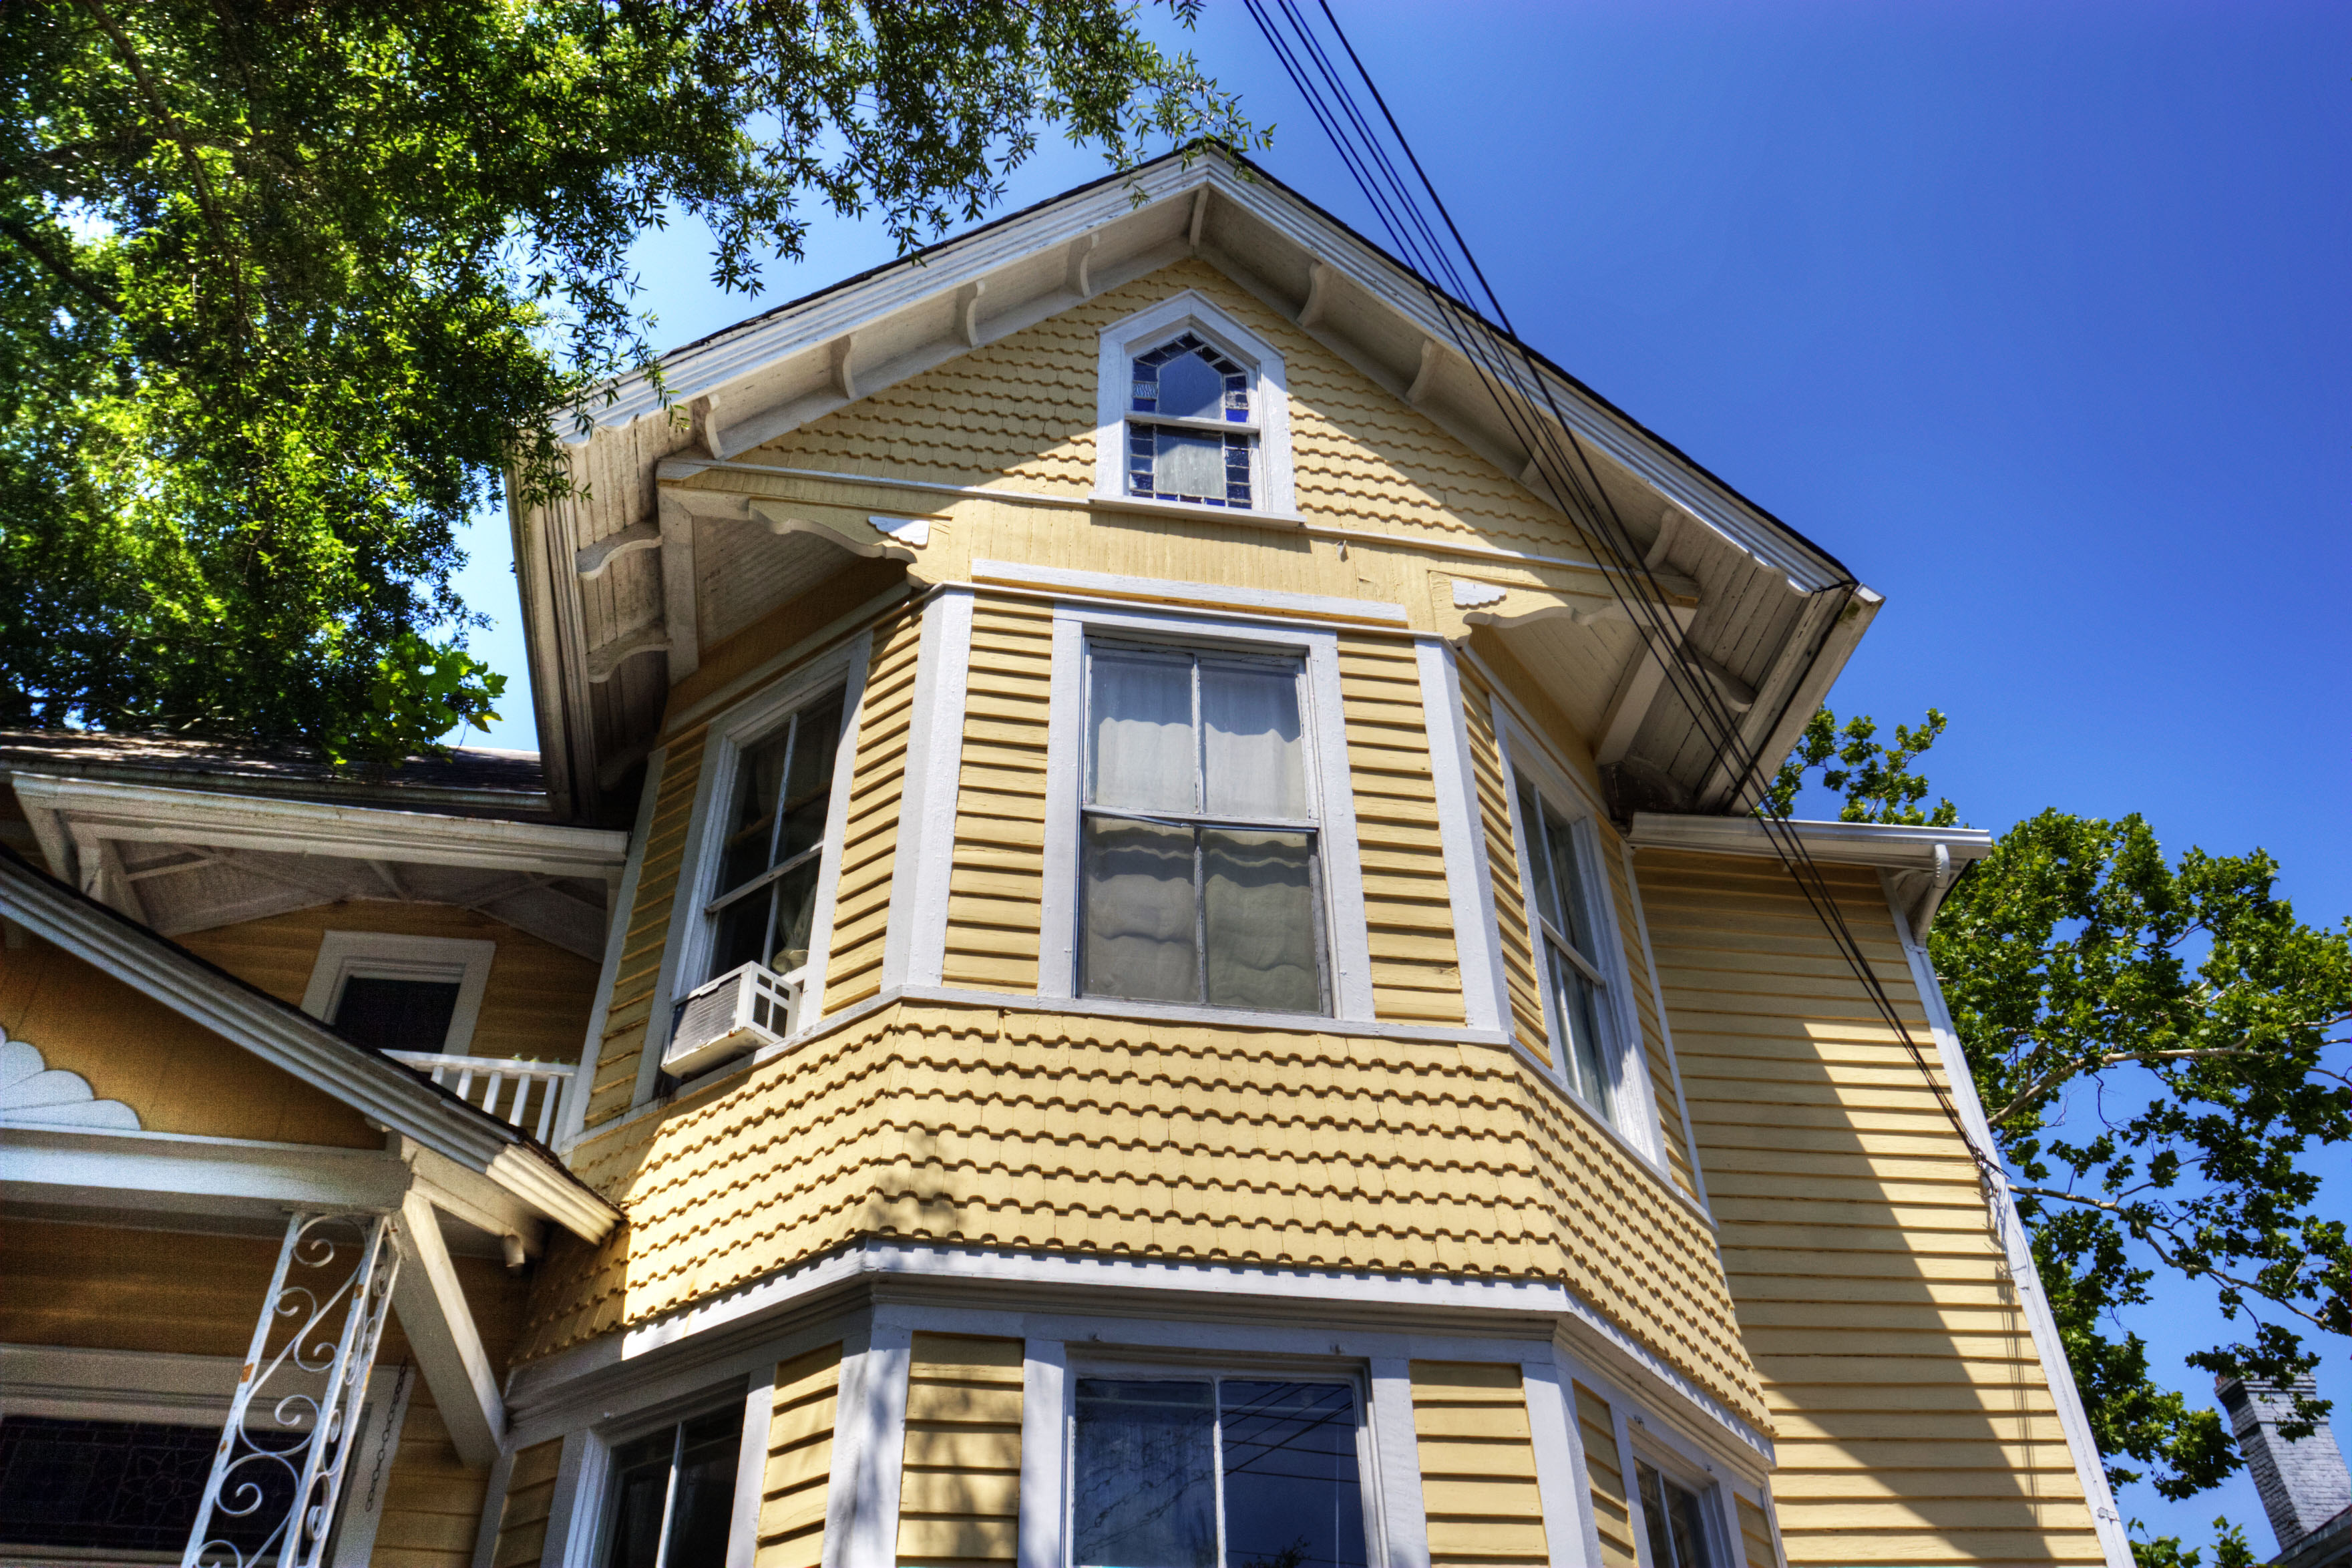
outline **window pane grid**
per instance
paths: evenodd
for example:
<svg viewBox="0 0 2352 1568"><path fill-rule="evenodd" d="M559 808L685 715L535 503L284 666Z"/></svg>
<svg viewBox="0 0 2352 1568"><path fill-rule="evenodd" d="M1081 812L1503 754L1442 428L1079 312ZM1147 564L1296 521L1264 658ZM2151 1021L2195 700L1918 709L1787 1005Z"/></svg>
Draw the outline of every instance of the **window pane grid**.
<svg viewBox="0 0 2352 1568"><path fill-rule="evenodd" d="M1247 508L1253 504L1254 425L1247 370L1189 331L1132 361L1129 414L1151 417L1129 419L1128 489L1133 495L1215 506Z"/></svg>
<svg viewBox="0 0 2352 1568"><path fill-rule="evenodd" d="M1581 860L1570 824L1561 818L1523 773L1515 782L1530 874L1529 905L1540 940L1547 1024L1553 1042L1556 1071L1571 1090L1613 1121L1611 1061L1612 1056L1607 978L1599 963Z"/></svg>
<svg viewBox="0 0 2352 1568"><path fill-rule="evenodd" d="M729 834L720 850L717 893L705 904L705 915L712 923L712 945L707 977L754 962L780 973L791 974L806 963L815 899L815 887L843 717L844 696L836 691L794 714L772 733L742 751L737 764Z"/></svg>
<svg viewBox="0 0 2352 1568"><path fill-rule="evenodd" d="M1310 1014L1327 1012L1318 824L1306 778L1297 661L1090 643L1088 655L1086 772L1080 814L1080 993L1187 1005Z"/></svg>

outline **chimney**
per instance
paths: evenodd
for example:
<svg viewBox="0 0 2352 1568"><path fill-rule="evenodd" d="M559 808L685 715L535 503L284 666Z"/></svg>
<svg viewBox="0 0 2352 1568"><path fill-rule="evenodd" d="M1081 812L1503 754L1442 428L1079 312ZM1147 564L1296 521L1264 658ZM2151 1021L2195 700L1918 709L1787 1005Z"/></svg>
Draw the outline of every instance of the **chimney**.
<svg viewBox="0 0 2352 1568"><path fill-rule="evenodd" d="M2266 1384L2216 1379L2217 1391L2275 1533L2282 1557L2293 1552L2298 1543L2352 1506L2352 1479L2327 1420L2323 1417L2309 1436L2290 1442L2279 1436L2278 1426L2293 1419L2294 1394L2315 1393L2315 1381L2306 1376L2284 1393Z"/></svg>

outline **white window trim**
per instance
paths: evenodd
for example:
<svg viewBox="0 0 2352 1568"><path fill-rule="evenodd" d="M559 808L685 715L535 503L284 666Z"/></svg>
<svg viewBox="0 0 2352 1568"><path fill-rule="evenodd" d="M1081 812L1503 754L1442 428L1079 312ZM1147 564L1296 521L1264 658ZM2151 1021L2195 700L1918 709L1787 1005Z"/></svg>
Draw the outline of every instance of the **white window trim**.
<svg viewBox="0 0 2352 1568"><path fill-rule="evenodd" d="M1080 779L1083 772L1084 644L1088 632L1132 635L1189 647L1245 642L1281 647L1305 657L1310 782L1317 808L1333 1022L1375 1022L1367 928L1335 634L1328 630L1104 608L1065 601L1055 607L1038 993L1042 1000L1075 998ZM1233 1022L1234 1010L1166 1005L1169 1017L1206 1023ZM1280 1015L1293 1023L1322 1015Z"/></svg>
<svg viewBox="0 0 2352 1568"><path fill-rule="evenodd" d="M1570 832L1580 861L1588 903L1587 913L1602 949L1599 956L1614 1047L1609 1064L1614 1119L1588 1105L1597 1120L1613 1127L1645 1161L1664 1173L1664 1138L1649 1076L1630 969L1611 891L1613 886L1596 827L1597 810L1588 792L1580 788L1535 743L1519 743L1516 727L1498 703L1494 721L1517 872L1532 943L1543 942L1533 906L1530 843L1519 809L1516 779L1524 774L1548 801L1575 818ZM1535 980L1546 995L1546 1033L1553 1061L1541 1069L1566 1090L1568 1079L1561 1063L1565 1042L1553 1037L1548 981L1539 965ZM1586 1104L1570 1090L1568 1098Z"/></svg>
<svg viewBox="0 0 2352 1568"><path fill-rule="evenodd" d="M1055 1444L1060 1452L1060 1489L1054 1500L1058 1540L1053 1560L1032 1564L1024 1552L1020 1568L1083 1568L1074 1557L1076 1472L1075 1407L1077 1380L1090 1376L1215 1381L1285 1377L1349 1385L1357 1403L1356 1450L1367 1554L1371 1568L1408 1568L1391 1538L1391 1515L1381 1462L1381 1429L1370 1370L1363 1359L1242 1354L1140 1349L1124 1353L1090 1345L1065 1346ZM1417 1455L1412 1489L1419 1491ZM1409 1383L1405 1413L1410 1419ZM1217 1491L1222 1508L1222 1476Z"/></svg>
<svg viewBox="0 0 2352 1568"><path fill-rule="evenodd" d="M447 938L366 931L334 931L324 933L302 1003L302 1010L324 1023L331 1018L346 981L353 976L458 983L460 991L440 1052L450 1055L467 1055L498 944L492 940Z"/></svg>
<svg viewBox="0 0 2352 1568"><path fill-rule="evenodd" d="M1291 513L1296 508L1286 375L1282 355L1197 291L1187 290L1105 328L1099 335L1095 496L1102 500L1147 500L1126 494L1127 424L1131 400L1131 359L1183 330L1194 331L1244 367L1250 374L1252 406L1259 439L1250 508L1186 507L1211 516L1228 511ZM1149 500L1155 509L1181 504Z"/></svg>
<svg viewBox="0 0 2352 1568"><path fill-rule="evenodd" d="M866 674L870 662L871 633L867 630L750 697L710 723L683 851L663 960L631 1104L643 1106L652 1099L669 1039L675 1002L698 984L709 957L712 931L702 912L712 896L722 835L712 830L714 816L731 798L743 752L798 711L838 685L844 689L844 730L829 799L812 921L807 986L801 1010L802 1028L817 1020L823 1001L824 963L827 961Z"/></svg>
<svg viewBox="0 0 2352 1568"><path fill-rule="evenodd" d="M1700 1502L1702 1528L1710 1535L1705 1550L1717 1568L1737 1568L1745 1562L1731 1483L1703 1458L1662 1429L1627 1415L1620 1417L1621 1452L1625 1458L1629 1510L1641 1568L1669 1568L1654 1561L1636 1465L1645 1465L1697 1497Z"/></svg>

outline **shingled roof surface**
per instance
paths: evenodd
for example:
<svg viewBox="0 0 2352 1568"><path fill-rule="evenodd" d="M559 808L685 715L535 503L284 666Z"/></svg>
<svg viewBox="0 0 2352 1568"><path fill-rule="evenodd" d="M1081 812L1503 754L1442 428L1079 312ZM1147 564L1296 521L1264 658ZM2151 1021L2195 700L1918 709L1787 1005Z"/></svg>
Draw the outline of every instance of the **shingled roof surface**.
<svg viewBox="0 0 2352 1568"><path fill-rule="evenodd" d="M0 731L0 773L26 771L50 774L424 811L478 817L542 821L551 819L539 753L483 748L452 748L445 757L415 756L392 768L339 767L307 747L258 748L205 740L64 730Z"/></svg>

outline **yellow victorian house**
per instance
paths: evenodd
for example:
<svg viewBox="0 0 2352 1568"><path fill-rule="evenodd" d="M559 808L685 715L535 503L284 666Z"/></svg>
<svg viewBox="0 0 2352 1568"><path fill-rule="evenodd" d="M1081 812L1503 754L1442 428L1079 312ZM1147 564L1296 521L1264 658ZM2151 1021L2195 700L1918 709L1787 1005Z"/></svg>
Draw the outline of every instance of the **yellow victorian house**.
<svg viewBox="0 0 2352 1568"><path fill-rule="evenodd" d="M27 1077L109 1111L77 1131L2 1087L0 1561L373 1562L405 1568L1771 1568L1834 1563L2129 1563L2129 1553L2013 1213L1980 1184L1963 1132L1984 1132L1921 941L1950 876L1989 846L1977 831L1800 823L1798 833L1905 1031L1882 1016L1746 805L1819 703L1881 602L1837 561L1563 374L1552 390L1683 633L1672 647L1640 631L1411 273L1263 172L1209 157L1089 185L678 350L571 448L577 494L513 520L543 755L468 754L363 786L275 760L36 735L1 746L26 862L4 865L0 1022ZM340 1226L341 1293L282 1362L272 1321L315 1237ZM1703 679L1739 731L1712 743L1676 692ZM236 1511L237 1476L273 1463L272 1500ZM269 1405L269 1376L310 1380L291 1419ZM203 1076L242 1074L260 1119ZM181 1477L169 1508L133 1478Z"/></svg>

